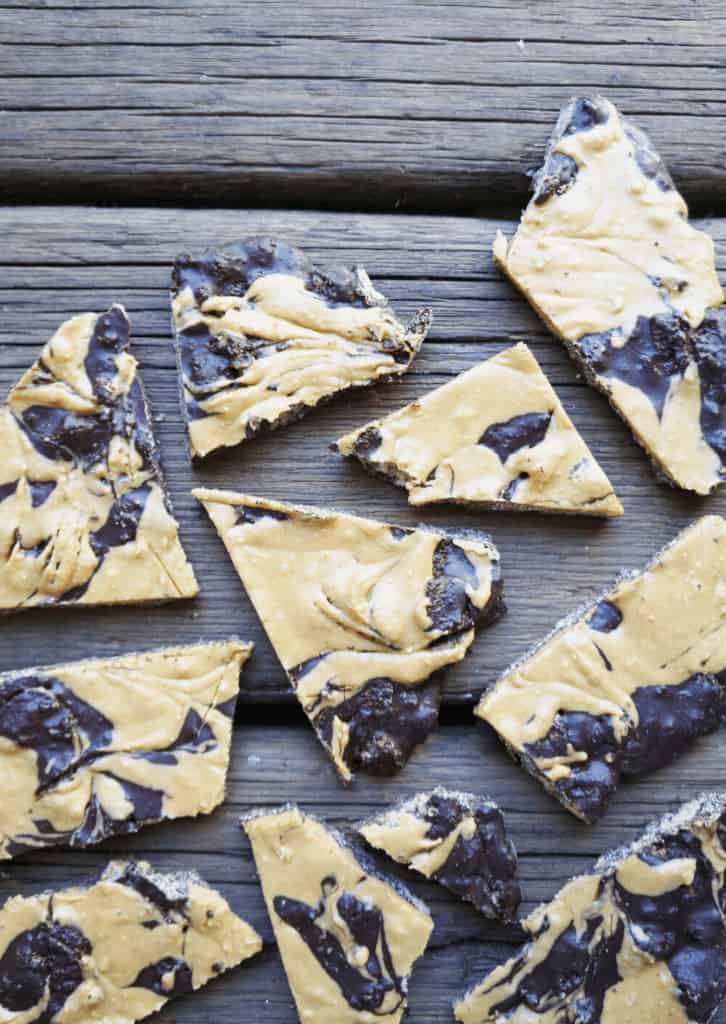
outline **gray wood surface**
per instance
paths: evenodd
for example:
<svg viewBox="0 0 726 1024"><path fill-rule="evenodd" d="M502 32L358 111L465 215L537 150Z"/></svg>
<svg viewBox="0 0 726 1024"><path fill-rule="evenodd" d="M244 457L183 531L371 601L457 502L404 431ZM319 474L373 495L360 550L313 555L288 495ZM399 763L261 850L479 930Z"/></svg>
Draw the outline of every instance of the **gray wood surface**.
<svg viewBox="0 0 726 1024"><path fill-rule="evenodd" d="M230 7L228 0L126 0L3 0L0 10L0 184L8 195L87 202L90 196L123 203L162 198L168 202L382 209L517 209L527 192L526 170L537 163L557 110L574 93L602 91L651 132L689 199L701 211L726 212L726 184L723 38L726 16L721 0L647 0L514 2L347 0L241 0Z"/></svg>
<svg viewBox="0 0 726 1024"><path fill-rule="evenodd" d="M0 207L0 398L61 320L84 310L125 303L183 539L203 587L198 600L156 608L40 611L0 619L0 670L236 634L258 645L244 673L227 803L209 818L169 824L84 852L48 852L2 865L0 899L81 880L112 856L147 856L162 870L196 867L264 934L266 950L256 960L158 1014L155 1024L294 1024L296 1018L238 816L251 807L295 801L340 827L423 788L442 784L490 795L500 803L519 851L526 912L606 850L632 839L645 823L705 789L722 787L726 771L723 732L700 743L671 768L620 789L604 821L590 829L576 822L510 761L493 733L469 716L474 698L562 616L609 584L621 569L639 566L683 525L706 510L726 513L726 493L703 500L658 486L643 455L602 398L584 386L559 345L494 268L488 249L497 226L510 232L558 109L572 94L603 92L649 130L696 213L726 216L726 71L721 44L726 12L720 0L528 2L340 0L205 0L0 0L0 188L5 201L86 205ZM469 659L444 674L444 724L395 780L359 779L348 791L341 786L296 704L220 541L189 492L197 484L229 486L265 496L326 504L402 523L484 528L501 548L509 614L480 634ZM287 236L324 262L361 262L403 316L429 304L436 315L430 337L406 379L341 398L297 424L191 469L186 451L169 326L167 286L173 255L259 233ZM399 406L520 338L529 343L622 498L627 514L619 521L407 507L404 493L326 450L341 433ZM386 864L430 904L436 925L430 948L414 973L411 990L412 1024L449 1022L451 1000L517 948L518 928L493 925L437 887ZM726 218L701 222L715 237L721 277L726 280Z"/></svg>
<svg viewBox="0 0 726 1024"><path fill-rule="evenodd" d="M643 781L623 785L604 821L592 829L577 823L511 762L493 734L471 718L464 706L560 617L610 581L622 567L638 566L690 519L706 510L726 511L723 495L703 501L657 486L644 457L604 401L583 385L561 349L494 268L487 248L497 225L510 232L513 224L476 219L249 211L26 207L0 209L4 249L0 279L0 385L3 391L17 378L58 322L79 311L122 301L131 314L134 344L157 422L156 429L183 536L203 587L199 600L150 609L38 611L0 619L0 666L7 668L235 634L256 641L257 649L243 676L244 700L235 737L228 803L210 818L165 825L91 851L43 853L9 864L0 879L0 899L82 879L112 855L149 856L161 870L195 866L263 933L267 944L259 959L159 1014L159 1024L234 1024L247 1019L292 1024L296 1019L238 817L252 806L296 801L340 827L425 787L442 784L491 795L500 802L520 853L526 910L551 896L568 877L587 868L598 854L634 837L644 824L704 789L722 786L726 764L722 733L698 744L678 764ZM509 613L499 624L479 634L471 657L443 675L449 719L394 780L359 779L350 790L343 789L287 690L284 678L214 530L188 493L196 483L230 486L273 497L315 501L400 522L483 527L491 532L502 553ZM342 398L299 423L192 469L186 454L168 318L167 276L173 254L259 232L283 234L323 261L361 261L403 315L430 304L436 313L431 336L406 380ZM627 510L622 520L606 523L578 518L466 512L456 508L409 510L404 493L328 452L326 444L348 429L396 407L519 338L531 344L577 424L614 482ZM451 1000L515 950L519 932L489 923L438 888L394 868L430 905L437 923L432 944L414 975L411 990L412 1022L425 1024L449 1020ZM704 222L726 256L726 221Z"/></svg>
<svg viewBox="0 0 726 1024"><path fill-rule="evenodd" d="M284 676L212 525L189 493L194 485L226 486L269 497L329 505L401 523L484 528L501 550L508 614L494 626L480 631L470 657L443 675L445 704L467 703L564 615L609 584L621 569L640 566L687 521L708 510L726 512L726 494L701 499L657 485L643 454L604 400L580 382L560 343L547 334L522 299L494 268L488 247L497 225L511 232L512 224L472 219L250 211L117 210L46 208L0 209L5 264L0 279L0 389L15 381L60 320L86 309L100 310L117 300L129 306L135 348L157 422L156 430L183 539L200 578L201 597L156 608L36 610L0 620L0 665L7 668L74 658L236 633L258 646L243 676L243 692L250 701L292 700ZM177 381L169 324L167 284L173 254L264 231L280 234L302 244L321 261L359 260L404 316L425 304L434 308L433 332L405 380L344 396L298 423L191 468L177 398ZM350 429L395 408L518 339L526 339L552 379L570 413L613 482L625 506L626 516L614 521L517 513L467 511L451 506L410 509L403 490L367 475L359 466L329 452L326 445ZM726 258L726 220L706 223Z"/></svg>
<svg viewBox="0 0 726 1024"><path fill-rule="evenodd" d="M241 1024L254 1019L263 1024L294 1024L296 1018L277 954L247 842L238 827L238 816L254 806L277 807L282 801L294 801L343 829L385 805L439 783L493 796L505 811L508 827L519 852L526 911L549 897L571 876L588 869L597 855L632 839L646 822L701 791L723 785L724 758L721 738L715 735L700 743L683 760L652 777L623 786L604 821L591 829L580 824L543 793L535 782L515 767L487 728L474 726L442 728L395 780L359 779L352 789L344 791L308 729L255 725L252 708L235 732L228 800L214 815L192 822L168 823L123 841L109 841L93 851L61 851L30 856L7 865L0 881L0 900L17 893L27 894L81 880L114 856L148 857L161 870L195 867L260 931L266 943L264 952L250 964L214 982L202 992L171 1005L157 1017L158 1024ZM406 880L413 891L428 903L436 924L430 946L414 973L411 985L411 1024L441 1024L451 1019L450 1002L518 947L519 930L491 923L435 885L426 882L379 857L373 857L384 870ZM726 1024L725 1012L716 1024Z"/></svg>

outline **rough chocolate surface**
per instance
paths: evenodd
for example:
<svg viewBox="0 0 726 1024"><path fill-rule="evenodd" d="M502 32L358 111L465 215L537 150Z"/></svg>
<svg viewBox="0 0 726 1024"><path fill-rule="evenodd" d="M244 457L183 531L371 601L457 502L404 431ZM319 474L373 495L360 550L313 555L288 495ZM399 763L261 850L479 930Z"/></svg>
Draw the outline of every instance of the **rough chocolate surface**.
<svg viewBox="0 0 726 1024"><path fill-rule="evenodd" d="M533 198L511 243L500 234L494 245L495 258L565 344L593 386L605 393L651 458L660 476L677 486L706 495L726 477L724 438L726 427L726 321L722 308L724 296L716 275L712 241L688 224L686 207L661 160L645 134L622 117L611 103L599 97L574 99L562 112L547 149L544 166L535 177Z"/></svg>
<svg viewBox="0 0 726 1024"><path fill-rule="evenodd" d="M451 792L438 788L430 792L421 793L358 826L358 831L370 845L382 850L395 860L440 883L487 916L509 922L514 920L522 896L517 877L517 854L507 835L502 813L494 802L469 794Z"/></svg>
<svg viewBox="0 0 726 1024"><path fill-rule="evenodd" d="M401 768L413 750L436 726L439 697L438 684L426 681L437 670L462 659L473 641L475 624L491 622L503 609L498 552L481 534L448 535L421 529L405 529L351 515L278 503L231 492L201 489L194 492L213 520L301 704L344 781L348 781L356 768L387 775Z"/></svg>
<svg viewBox="0 0 726 1024"><path fill-rule="evenodd" d="M726 794L713 794L686 806L677 815L651 827L640 841L601 860L592 873L573 880L548 904L537 909L523 924L532 939L519 956L496 969L454 1006L460 1024L502 1024L525 1021L535 1024L642 1024L667 1021L671 1024L707 1024L726 996L726 926L723 909L726 904Z"/></svg>
<svg viewBox="0 0 726 1024"><path fill-rule="evenodd" d="M371 873L340 836L294 806L254 814L241 822L249 838L280 953L301 1020L325 1024L359 1024L366 1020L397 1024L405 1013L409 978L414 962L423 953L434 925L426 909L402 887Z"/></svg>
<svg viewBox="0 0 726 1024"><path fill-rule="evenodd" d="M365 385L405 372L426 336L430 312L422 310L407 327L397 320L384 297L374 290L364 270L341 268L328 272L315 267L303 252L280 240L252 238L197 257L182 255L175 262L172 278L172 309L182 387L183 406L188 424L192 457L200 457L222 447L234 445L300 417L308 410L346 388Z"/></svg>
<svg viewBox="0 0 726 1024"><path fill-rule="evenodd" d="M80 662L0 675L0 775L12 781L0 806L0 860L29 850L53 846L85 847L112 836L136 832L139 828L161 820L209 813L223 800L240 669L250 652L251 646L233 641L173 648L103 660Z"/></svg>
<svg viewBox="0 0 726 1024"><path fill-rule="evenodd" d="M538 648L502 676L480 702L475 713L491 724L526 768L573 813L589 822L601 817L622 776L652 772L683 754L695 739L717 729L726 719L726 618L724 614L724 580L726 576L726 519L708 515L687 528L638 575L624 578L598 602L561 626Z"/></svg>
<svg viewBox="0 0 726 1024"><path fill-rule="evenodd" d="M621 515L622 507L611 485L569 417L528 347L520 343L476 366L396 412L340 438L334 446L341 454L357 458L366 468L406 488L409 502L415 506L444 501L502 509L518 509L609 516Z"/></svg>
<svg viewBox="0 0 726 1024"><path fill-rule="evenodd" d="M4 453L0 471L0 611L12 611L39 605L110 604L168 600L194 596L199 589L180 543L162 478L159 460L135 358L129 352L129 323L122 306L114 306L104 314L84 314L64 323L47 343L40 356L12 390L0 412L0 441Z"/></svg>
<svg viewBox="0 0 726 1024"><path fill-rule="evenodd" d="M195 875L159 875L146 863L112 862L95 882L35 897L10 899L0 911L0 1012L5 1020L25 1024L58 1024L62 1021L111 1021L115 1024L131 1024L152 1014L170 999L192 991L258 952L263 944L253 929L231 911L225 900Z"/></svg>

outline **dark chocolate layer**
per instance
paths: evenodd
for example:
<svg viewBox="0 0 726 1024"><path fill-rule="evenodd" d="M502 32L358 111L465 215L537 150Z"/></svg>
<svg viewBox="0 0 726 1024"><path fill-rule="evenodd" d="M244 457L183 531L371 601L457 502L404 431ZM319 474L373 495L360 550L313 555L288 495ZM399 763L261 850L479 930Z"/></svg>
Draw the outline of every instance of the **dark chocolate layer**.
<svg viewBox="0 0 726 1024"><path fill-rule="evenodd" d="M330 745L334 718L340 718L349 727L349 740L345 750L345 761L352 770L362 769L378 775L393 775L403 767L413 752L437 727L440 696L440 684L431 681L415 686L400 684L387 679L373 679L368 682L354 695L340 704L326 708L313 720L316 730L325 744Z"/></svg>
<svg viewBox="0 0 726 1024"><path fill-rule="evenodd" d="M574 881L547 907L541 908L525 925L533 938L520 956L496 971L456 1007L459 1021L504 1024L523 1015L571 1024L619 1024L626 1005L628 1021L688 1020L696 1024L708 1024L726 996L726 920L723 913L726 885L720 860L724 856L711 842L723 844L726 833L723 797L714 796L684 809L676 825L667 820L633 847L616 853L597 866L593 875ZM618 1003L615 987L628 985L625 1004ZM720 820L711 818L711 803L720 801ZM666 970L655 975L651 966L660 964ZM655 894L640 891L654 886ZM595 891L593 903L586 893Z"/></svg>
<svg viewBox="0 0 726 1024"><path fill-rule="evenodd" d="M494 450L501 462L505 463L511 455L525 447L533 447L541 443L545 437L552 417L551 413L529 413L513 417L505 423L496 423L489 426L480 439L478 443Z"/></svg>
<svg viewBox="0 0 726 1024"><path fill-rule="evenodd" d="M569 764L569 774L549 785L553 786L567 804L575 808L589 822L597 821L605 811L622 775L632 776L657 770L677 759L696 739L717 730L726 719L726 683L715 675L698 673L679 684L638 687L632 696L640 719L621 741L616 738L611 720L606 716L595 716L582 712L560 711L551 730L544 739L527 745L524 756L531 762L566 755L569 749L587 753L586 762Z"/></svg>
<svg viewBox="0 0 726 1024"><path fill-rule="evenodd" d="M607 121L609 114L607 106L600 98L581 97L574 100L563 109L548 145L543 167L533 176L533 197L536 204L543 204L555 195L561 195L574 184L578 170L577 163L569 156L560 152L555 152L554 148L563 137L582 131L587 131Z"/></svg>
<svg viewBox="0 0 726 1024"><path fill-rule="evenodd" d="M28 775L9 797L0 834L0 856L11 857L28 850L57 845L84 847L112 836L132 833L160 819L209 812L222 797L219 780L226 770L229 753L230 716L236 700L240 654L238 643L167 650L93 663L93 673L87 673L83 664L57 667L58 675L40 669L0 676L0 736L9 742L5 757L20 781L21 766ZM155 691L159 699L159 713L172 716L147 748L140 742L138 724L128 712L133 700L153 701ZM63 814L63 791L71 791L70 805ZM189 789L191 760L197 789ZM19 758L18 750L33 751L33 759ZM214 702L218 695L226 699L221 707ZM200 684L192 691L190 680ZM173 672L178 659L178 679Z"/></svg>
<svg viewBox="0 0 726 1024"><path fill-rule="evenodd" d="M314 726L324 744L331 744L334 717L343 720L349 728L349 740L345 750L344 760L352 770L366 770L374 774L391 775L400 770L414 751L437 727L441 685L435 680L414 686L397 683L387 678L371 679L355 694L341 703L324 708L314 719ZM492 587L490 600L485 610L476 609L466 594L467 584L475 588L478 582L475 567L453 538L443 538L434 553L433 574L426 588L432 627L447 633L438 643L450 641L458 634L478 624L484 625L495 621L505 610L499 562L492 562ZM293 687L324 658L324 653L288 670Z"/></svg>
<svg viewBox="0 0 726 1024"><path fill-rule="evenodd" d="M376 1015L389 993L396 992L399 997L390 1008L387 1003L386 1016L394 1012L405 1001L405 980L397 976L386 938L383 914L377 906L361 901L352 893L345 891L340 892L336 876L327 876L322 883L322 897L317 907L287 896L276 896L273 901L274 910L286 924L295 929L328 976L335 982L348 1005L355 1010ZM333 930L318 922L326 917L331 924L337 916L344 922L356 946L366 950L367 956L364 966L358 967L352 964L340 939Z"/></svg>
<svg viewBox="0 0 726 1024"><path fill-rule="evenodd" d="M514 921L521 899L521 888L516 878L517 858L513 845L507 836L501 811L495 806L482 801L473 814L477 829L470 839L460 834L446 861L431 877L488 916L507 921ZM443 829L448 833L457 825L466 812L454 799L434 795L431 799L433 815L429 834L432 838Z"/></svg>
<svg viewBox="0 0 726 1024"><path fill-rule="evenodd" d="M175 260L172 275L172 297L191 288L197 308L215 296L242 298L257 280L268 275L291 275L303 281L305 289L332 309L347 307L357 311L369 308L374 301L362 286L357 271L346 267L324 270L316 267L302 251L281 240L269 238L253 238L229 244L223 251L210 250L197 257L185 254ZM213 415L205 409L204 402L228 388L236 390L242 387L240 377L255 361L269 357L295 346L295 342L212 330L214 325L199 319L190 323L177 325L177 343L184 390L184 407L189 422ZM313 405L333 397L324 389L313 404L309 399L291 403L271 416L250 416L245 424L244 436L249 439L299 418ZM414 354L408 342L392 330L381 342L381 350L393 360L392 374L409 364ZM429 321L427 312L412 322L411 330L421 328ZM209 311L204 314L207 320L223 316L221 312ZM267 389L275 392L279 385L272 383Z"/></svg>

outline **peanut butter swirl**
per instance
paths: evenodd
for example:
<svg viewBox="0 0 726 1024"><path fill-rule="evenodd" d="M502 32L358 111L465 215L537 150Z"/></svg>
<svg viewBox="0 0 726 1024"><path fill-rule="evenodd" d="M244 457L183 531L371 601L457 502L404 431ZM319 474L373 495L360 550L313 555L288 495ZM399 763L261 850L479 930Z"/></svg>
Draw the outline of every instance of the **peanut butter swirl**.
<svg viewBox="0 0 726 1024"><path fill-rule="evenodd" d="M325 271L313 266L303 252L277 239L247 239L218 252L208 252L198 257L183 255L175 261L172 289L172 312L192 457L201 457L287 423L340 391L405 373L429 330L430 312L422 311L404 327L362 269Z"/></svg>
<svg viewBox="0 0 726 1024"><path fill-rule="evenodd" d="M129 350L129 324L123 307L116 305L104 314L85 313L64 323L48 342L36 362L9 393L7 404L0 408L0 443L4 452L0 465L0 611L8 612L41 605L122 604L163 601L194 596L199 588L179 540L177 527L164 488L159 458L136 362Z"/></svg>
<svg viewBox="0 0 726 1024"><path fill-rule="evenodd" d="M387 417L368 424L338 440L336 447L341 454L355 457L367 468L406 488L410 505L420 505L446 501L491 507L615 516L622 514L622 507L608 480L568 416L530 350L521 343L498 354Z"/></svg>
<svg viewBox="0 0 726 1024"><path fill-rule="evenodd" d="M213 520L298 698L342 778L348 782L355 767L386 774L397 771L437 724L438 684L427 681L433 672L462 659L471 645L477 620L489 621L502 610L498 552L482 534L448 535L429 530L402 528L351 515L285 504L220 490L197 489L193 492Z"/></svg>
<svg viewBox="0 0 726 1024"><path fill-rule="evenodd" d="M499 232L493 247L496 260L550 327L562 339L592 385L605 393L651 458L660 474L677 486L706 495L726 476L726 316L723 291L716 275L712 239L689 225L687 207L645 134L623 118L607 99L575 99L562 111L535 182L535 192L511 243Z"/></svg>
<svg viewBox="0 0 726 1024"><path fill-rule="evenodd" d="M510 750L571 812L590 822L601 816L622 774L633 775L655 770L679 756L695 738L715 730L726 717L726 519L707 515L689 526L640 573L623 579L595 604L557 628L550 638L506 673L484 695L474 713L494 727Z"/></svg>
<svg viewBox="0 0 726 1024"><path fill-rule="evenodd" d="M434 926L426 907L414 899L403 887L371 873L339 835L293 806L255 814L241 822L251 842L262 888L282 960L301 1021L324 1024L398 1024L406 1011L409 976L416 960L423 954Z"/></svg>
<svg viewBox="0 0 726 1024"><path fill-rule="evenodd" d="M153 871L148 863L111 862L96 882L29 898L14 897L0 910L0 1019L11 1024L131 1024L150 1015L172 999L187 994L259 952L263 945L255 931L232 911L226 901L195 874L164 875Z"/></svg>
<svg viewBox="0 0 726 1024"><path fill-rule="evenodd" d="M520 955L499 967L454 1005L455 1015L460 1024L672 1024L707 1024L726 996L726 924L723 913L726 890L726 794L712 794L683 807L679 813L652 826L640 841L599 861L592 873L572 880L550 903L539 908L522 924L531 939Z"/></svg>
<svg viewBox="0 0 726 1024"><path fill-rule="evenodd" d="M0 675L0 775L8 782L0 808L0 860L28 850L54 846L86 847L109 837L133 833L156 821L209 813L224 799L234 713L241 665L249 656L251 645L232 641L172 648L109 659L93 660Z"/></svg>
<svg viewBox="0 0 726 1024"><path fill-rule="evenodd" d="M517 854L507 835L502 813L495 803L472 794L453 792L438 787L430 792L422 792L358 826L358 832L372 847L382 850L394 860L439 883L471 903L487 917L513 921L522 896L517 878Z"/></svg>

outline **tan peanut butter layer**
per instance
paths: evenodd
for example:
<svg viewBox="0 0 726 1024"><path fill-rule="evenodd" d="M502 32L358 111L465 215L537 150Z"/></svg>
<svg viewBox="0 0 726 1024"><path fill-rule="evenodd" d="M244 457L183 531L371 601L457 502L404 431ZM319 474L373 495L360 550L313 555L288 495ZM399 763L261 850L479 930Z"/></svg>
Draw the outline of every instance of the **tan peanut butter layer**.
<svg viewBox="0 0 726 1024"><path fill-rule="evenodd" d="M358 826L358 832L370 845L383 851L396 861L445 886L489 917L513 921L522 897L517 877L517 854L507 835L501 810L494 802L471 794L452 792L439 787L429 792L422 792Z"/></svg>
<svg viewBox="0 0 726 1024"><path fill-rule="evenodd" d="M431 530L403 528L347 514L285 504L221 490L196 489L193 493L206 509L224 543L295 692L342 778L347 781L356 767L388 775L400 768L437 724L438 684L427 681L433 672L464 657L473 640L475 623L480 619L491 621L502 609L498 552L484 535L475 533L448 536Z"/></svg>
<svg viewBox="0 0 726 1024"><path fill-rule="evenodd" d="M716 729L726 717L726 519L715 515L701 518L686 529L639 574L625 577L595 604L557 628L545 642L503 675L481 700L474 713L494 727L508 748L571 812L590 822L603 814L622 774L631 775L655 770L679 756L694 739Z"/></svg>
<svg viewBox="0 0 726 1024"><path fill-rule="evenodd" d="M264 430L282 426L340 391L405 373L424 340L430 322L430 311L422 311L405 327L362 269L339 268L330 272L315 268L304 253L277 239L249 239L197 257L182 255L174 263L172 290L172 313L192 457L202 457L220 448L236 445Z"/></svg>
<svg viewBox="0 0 726 1024"><path fill-rule="evenodd" d="M712 239L689 224L686 205L645 134L623 118L609 101L601 98L574 100L562 111L546 153L545 163L534 179L534 194L510 243L499 232L494 245L494 257L555 334L560 337L593 386L605 393L648 453L660 474L679 487L705 494L714 489L726 474L726 317L723 292L716 274Z"/></svg>
<svg viewBox="0 0 726 1024"><path fill-rule="evenodd" d="M149 413L135 361L129 350L129 323L123 307L116 305L103 314L85 313L64 323L45 346L39 358L14 387L0 410L0 583L0 611L13 611L39 605L130 604L192 597L199 591L194 574L183 550L164 485Z"/></svg>
<svg viewBox="0 0 726 1024"><path fill-rule="evenodd" d="M96 882L29 898L13 897L0 911L0 1019L13 1024L130 1024L149 1016L173 998L188 994L262 950L262 941L255 931L232 911L226 901L194 873L167 875L154 872L148 863L112 861Z"/></svg>
<svg viewBox="0 0 726 1024"><path fill-rule="evenodd" d="M243 819L242 825L249 838L278 947L301 1021L322 1024L398 1024L406 1010L409 977L416 960L423 954L434 926L426 906L413 898L401 884L371 874L339 835L292 805Z"/></svg>
<svg viewBox="0 0 726 1024"><path fill-rule="evenodd" d="M722 909L726 893L726 794L711 794L683 807L677 814L655 824L632 846L608 855L596 864L593 873L572 880L551 902L536 909L523 924L531 939L520 955L499 967L454 1005L456 1019L463 1024L695 1024L710 1021L726 995L726 925Z"/></svg>
<svg viewBox="0 0 726 1024"><path fill-rule="evenodd" d="M31 849L61 845L85 847L111 836L127 834L158 821L209 813L223 801L241 665L248 659L252 645L232 640L0 674L0 775L6 782L0 809L0 860Z"/></svg>
<svg viewBox="0 0 726 1024"><path fill-rule="evenodd" d="M358 458L365 467L382 474L407 489L409 504L420 505L444 501L476 504L498 508L519 508L610 516L622 515L622 507L608 480L565 411L558 398L528 347L520 343L487 360L405 407L338 440L336 447L341 454Z"/></svg>

